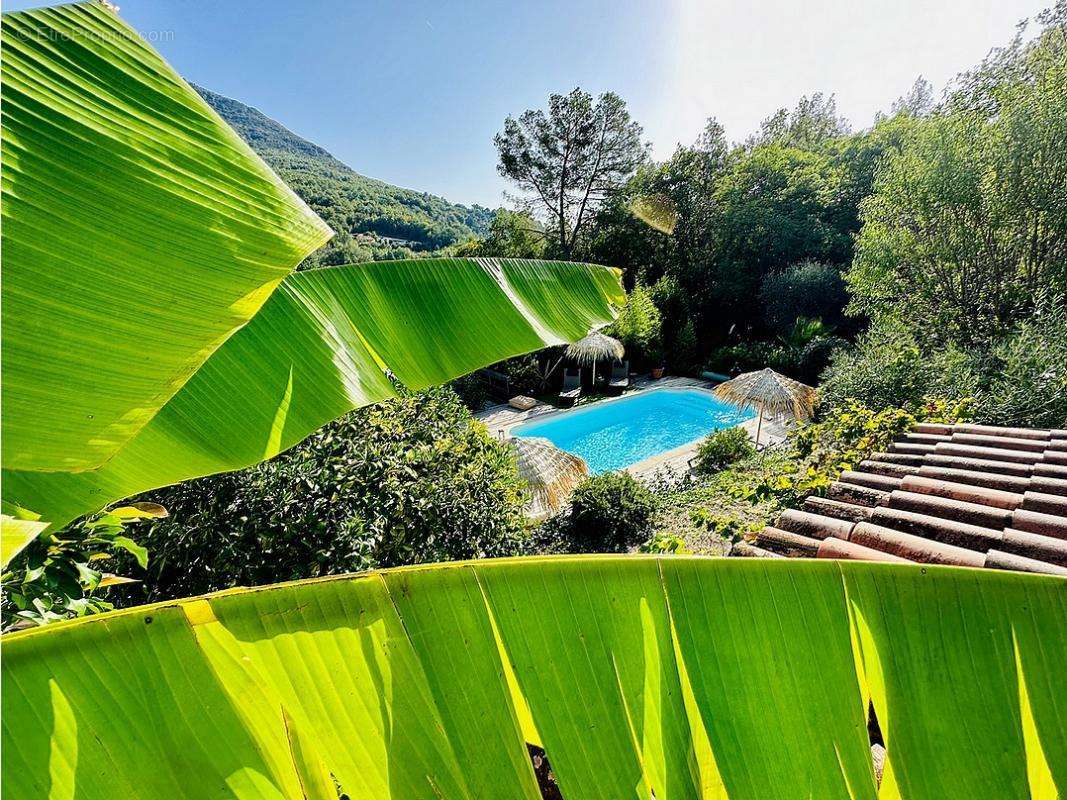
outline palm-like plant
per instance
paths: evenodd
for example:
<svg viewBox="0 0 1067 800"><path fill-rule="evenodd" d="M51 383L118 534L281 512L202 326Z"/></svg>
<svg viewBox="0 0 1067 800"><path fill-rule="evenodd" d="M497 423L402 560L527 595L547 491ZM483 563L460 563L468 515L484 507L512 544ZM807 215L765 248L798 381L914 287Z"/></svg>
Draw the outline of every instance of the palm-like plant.
<svg viewBox="0 0 1067 800"><path fill-rule="evenodd" d="M3 659L2 791L7 798L337 798L338 787L353 798L538 798L525 743L544 746L566 798L875 798L866 727L868 701L876 709L889 754L881 798L1056 797L1067 793L1067 710L1057 680L1067 656L1067 583L1051 577L909 566L638 557L580 557L453 564L246 590L110 614L5 636ZM390 395L389 372L416 388L547 342L575 339L609 318L620 291L615 272L583 265L501 261L425 261L287 272L328 233L142 41L100 4L88 4L4 16L3 98L4 336L4 500L30 507L55 525L130 492L267 458L346 409ZM4 529L5 552L33 530L24 525Z"/></svg>
<svg viewBox="0 0 1067 800"><path fill-rule="evenodd" d="M565 798L875 798L866 721L868 700L876 710L889 754L881 798L1058 797L1067 785L1064 697L1057 677L1067 654L1065 582L1045 576L836 562L720 560L677 557L601 556L488 561L399 570L248 590L120 612L12 635L4 645L3 788L5 797L234 797L337 798L333 780L352 798L538 798L525 743L544 746Z"/></svg>
<svg viewBox="0 0 1067 800"><path fill-rule="evenodd" d="M3 161L3 482L5 510L24 508L56 527L121 497L188 478L247 466L282 451L349 409L395 396L394 379L414 390L437 384L510 356L577 339L611 320L624 299L617 271L583 264L491 259L432 259L344 266L293 273L292 268L332 233L156 54L106 6L91 2L4 16Z"/></svg>

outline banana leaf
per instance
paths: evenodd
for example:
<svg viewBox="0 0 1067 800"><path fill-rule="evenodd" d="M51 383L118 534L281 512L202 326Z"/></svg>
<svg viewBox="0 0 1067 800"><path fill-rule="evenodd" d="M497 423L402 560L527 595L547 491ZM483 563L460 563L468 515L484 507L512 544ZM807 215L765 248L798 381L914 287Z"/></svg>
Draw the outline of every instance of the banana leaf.
<svg viewBox="0 0 1067 800"><path fill-rule="evenodd" d="M296 444L323 424L354 408L395 396L398 391L386 371L411 390L439 384L504 358L582 337L588 329L608 322L623 299L617 270L583 264L496 259L427 259L334 267L295 273L285 279L252 320L227 340L134 437L98 469L73 472L3 470L4 502L32 510L57 527L113 501L173 482L253 465Z"/></svg>
<svg viewBox="0 0 1067 800"><path fill-rule="evenodd" d="M48 523L27 519L18 519L4 513L0 518L0 568L6 568L9 562L35 538L39 535L48 527Z"/></svg>
<svg viewBox="0 0 1067 800"><path fill-rule="evenodd" d="M526 745L543 746L564 798L892 798L1061 797L1067 790L1067 707L1060 674L1067 655L1067 581L1046 576L906 565L622 556L591 556L471 562L394 570L246 590L112 613L4 637L2 789L6 797L277 798L438 798L540 798ZM872 702L885 740L888 762L879 794L872 767L866 720Z"/></svg>
<svg viewBox="0 0 1067 800"><path fill-rule="evenodd" d="M291 269L331 232L143 41L104 4L88 2L3 16L3 502L5 510L27 509L55 527L121 498L173 482L254 464L292 446L325 423L354 408L396 395L395 380L413 390L446 381L507 357L580 338L613 318L624 297L616 269L568 263L486 259L432 259L334 267L297 273Z"/></svg>
<svg viewBox="0 0 1067 800"><path fill-rule="evenodd" d="M103 4L92 2L2 15L2 113L3 331L3 464L8 469L70 471L99 467L135 436L223 341L249 320L293 267L330 237L331 231L137 34Z"/></svg>

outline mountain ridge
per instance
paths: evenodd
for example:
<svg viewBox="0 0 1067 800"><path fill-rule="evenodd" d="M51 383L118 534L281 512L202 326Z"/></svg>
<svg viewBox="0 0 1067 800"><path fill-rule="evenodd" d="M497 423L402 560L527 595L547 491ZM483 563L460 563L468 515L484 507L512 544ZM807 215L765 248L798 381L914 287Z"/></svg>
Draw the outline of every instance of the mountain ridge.
<svg viewBox="0 0 1067 800"><path fill-rule="evenodd" d="M440 196L401 187L360 174L320 146L300 136L253 106L193 84L194 88L204 99L279 175L305 202L338 233L333 240L306 260L302 267L424 255L474 237L486 236L494 211L479 205L469 206L453 203Z"/></svg>

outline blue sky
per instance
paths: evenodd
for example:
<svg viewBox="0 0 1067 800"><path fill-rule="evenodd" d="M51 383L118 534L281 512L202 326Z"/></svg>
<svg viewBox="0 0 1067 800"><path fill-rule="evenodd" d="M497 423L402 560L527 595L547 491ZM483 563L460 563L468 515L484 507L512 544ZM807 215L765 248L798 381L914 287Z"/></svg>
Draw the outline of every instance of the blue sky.
<svg viewBox="0 0 1067 800"><path fill-rule="evenodd" d="M593 93L613 89L626 100L660 158L668 156L677 142L692 142L708 115L718 116L731 139L742 139L779 106L792 106L800 95L819 90L837 95L838 109L858 127L866 126L922 73L938 87L1010 37L1016 22L1039 11L1049 0L804 0L678 0L537 2L342 2L338 0L118 0L123 18L148 37L185 78L256 107L365 174L461 202L500 206L505 183L496 173L492 139L506 115L544 104L549 94L579 85ZM40 1L8 0L5 11L38 6Z"/></svg>

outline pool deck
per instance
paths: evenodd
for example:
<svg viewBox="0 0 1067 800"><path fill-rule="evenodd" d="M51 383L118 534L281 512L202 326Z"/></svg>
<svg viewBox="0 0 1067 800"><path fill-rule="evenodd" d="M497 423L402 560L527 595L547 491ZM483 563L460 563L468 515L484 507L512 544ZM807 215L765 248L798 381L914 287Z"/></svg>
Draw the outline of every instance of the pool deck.
<svg viewBox="0 0 1067 800"><path fill-rule="evenodd" d="M568 413L575 409L560 409L548 404L540 403L529 411L521 411L504 404L489 406L474 416L488 427L490 435L503 440L509 437L516 426L534 419ZM690 472L689 462L695 455L701 439L697 439L679 447L658 454L626 467L625 471L636 477L650 478L658 474L680 476ZM621 397L627 397L641 391L663 388L683 389L692 388L709 390L715 385L707 381L688 377L670 376L657 380L645 376L635 380L631 389L627 390ZM760 436L762 445L776 444L784 440L788 427L784 419L764 418ZM758 419L752 419L740 424L754 441ZM594 403L580 404L577 408L590 408ZM595 403L612 402L618 398L608 398Z"/></svg>

